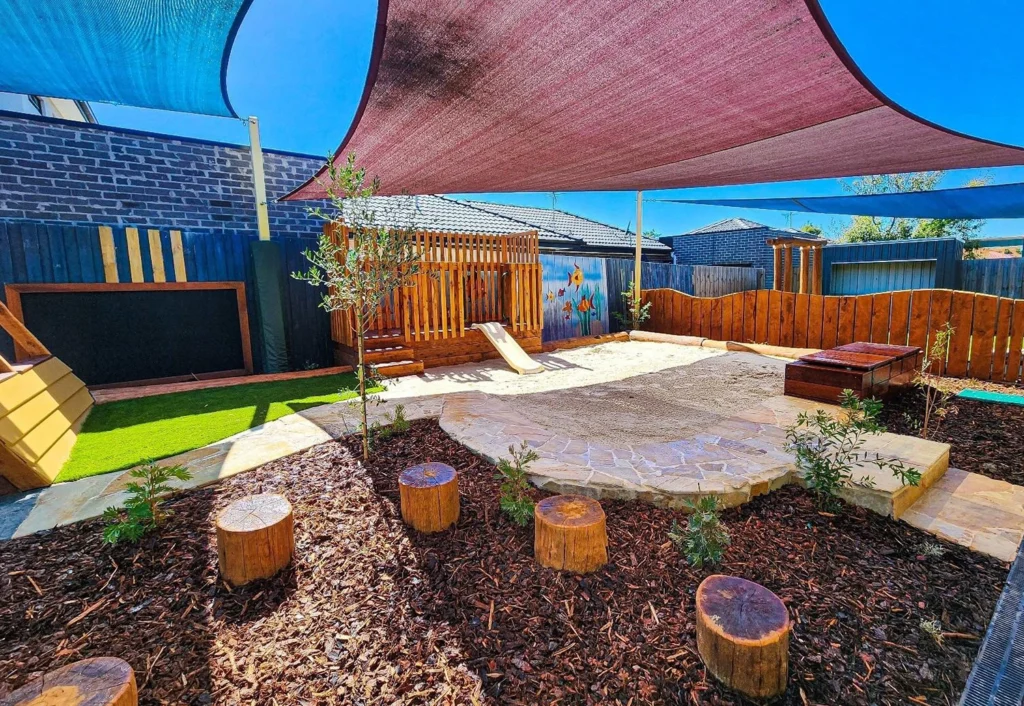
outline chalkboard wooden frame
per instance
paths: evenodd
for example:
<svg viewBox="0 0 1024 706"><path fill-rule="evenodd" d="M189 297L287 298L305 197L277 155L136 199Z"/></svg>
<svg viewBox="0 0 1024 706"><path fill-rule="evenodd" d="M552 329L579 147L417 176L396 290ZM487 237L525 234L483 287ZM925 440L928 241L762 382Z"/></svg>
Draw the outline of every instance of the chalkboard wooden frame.
<svg viewBox="0 0 1024 706"><path fill-rule="evenodd" d="M26 283L5 285L7 307L18 320L24 323L21 296L25 294L41 293L112 292L190 290L234 290L238 309L239 331L244 369L202 374L202 378L223 377L242 374L253 375L253 361L245 286L245 282L229 281L205 282L186 282L84 283ZM180 381L177 377L157 380L134 381L117 385L124 386L164 382ZM15 353L18 362L31 356L16 342Z"/></svg>

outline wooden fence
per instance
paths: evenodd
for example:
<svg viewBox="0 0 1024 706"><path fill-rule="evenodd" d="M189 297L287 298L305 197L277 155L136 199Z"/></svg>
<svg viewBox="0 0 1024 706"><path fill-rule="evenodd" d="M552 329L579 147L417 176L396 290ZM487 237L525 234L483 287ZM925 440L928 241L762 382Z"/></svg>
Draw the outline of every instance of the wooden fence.
<svg viewBox="0 0 1024 706"><path fill-rule="evenodd" d="M1006 258L1004 259L976 260L966 260L961 263L962 269L962 279L961 288L965 290L990 294L1003 297L1024 299L1024 258Z"/></svg>
<svg viewBox="0 0 1024 706"><path fill-rule="evenodd" d="M746 291L716 298L697 298L667 288L644 291L645 300L652 303L652 318L645 327L656 332L794 347L827 348L858 341L927 347L934 341L936 332L948 324L954 329L947 360L938 363L935 371L950 376L1014 383L1022 379L1021 365L1024 342L1024 301L976 293L936 289L891 292L854 296L828 296L790 293L771 290Z"/></svg>
<svg viewBox="0 0 1024 706"><path fill-rule="evenodd" d="M692 276L694 296L703 297L718 297L737 292L762 288L764 284L764 268L715 266L694 265Z"/></svg>

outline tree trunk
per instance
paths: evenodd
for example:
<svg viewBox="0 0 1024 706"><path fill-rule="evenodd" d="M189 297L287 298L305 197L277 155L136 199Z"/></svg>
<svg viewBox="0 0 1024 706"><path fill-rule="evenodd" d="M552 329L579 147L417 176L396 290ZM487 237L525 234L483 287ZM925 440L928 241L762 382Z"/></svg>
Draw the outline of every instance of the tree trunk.
<svg viewBox="0 0 1024 706"><path fill-rule="evenodd" d="M294 553L294 522L291 504L283 495L265 493L244 497L232 503L218 515L215 521L219 564L222 577L233 586L239 586L256 579L273 576L290 562Z"/></svg>
<svg viewBox="0 0 1024 706"><path fill-rule="evenodd" d="M697 639L698 652L710 672L727 686L753 699L766 699L785 692L788 673L788 658L789 618L787 608L777 596L763 586L741 578L721 575L711 575L701 583L696 593Z"/></svg>
<svg viewBox="0 0 1024 706"><path fill-rule="evenodd" d="M458 519L460 510L457 473L454 468L443 463L429 462L406 469L400 475L399 482L401 514L405 523L420 532L429 533L442 531L455 523Z"/></svg>
<svg viewBox="0 0 1024 706"><path fill-rule="evenodd" d="M137 688L133 670L127 662L113 657L102 657L81 660L50 672L1 699L2 704L13 706L77 706L81 704L92 706L137 706L138 700Z"/></svg>
<svg viewBox="0 0 1024 706"><path fill-rule="evenodd" d="M364 461L369 460L369 435L366 390L365 347L365 340L366 328L364 324L365 316L363 305L364 297L360 295L356 312L357 332L358 377L361 414L362 448Z"/></svg>
<svg viewBox="0 0 1024 706"><path fill-rule="evenodd" d="M595 571L607 562L606 518L603 510L597 500L577 495L561 495L547 498L536 504L534 512L535 526L535 559L542 565L553 569L582 573Z"/></svg>

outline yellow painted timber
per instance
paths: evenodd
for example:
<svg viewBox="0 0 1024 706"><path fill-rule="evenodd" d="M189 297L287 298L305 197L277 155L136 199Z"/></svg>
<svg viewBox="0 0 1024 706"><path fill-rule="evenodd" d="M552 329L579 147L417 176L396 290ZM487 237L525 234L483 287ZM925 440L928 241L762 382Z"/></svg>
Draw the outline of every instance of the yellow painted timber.
<svg viewBox="0 0 1024 706"><path fill-rule="evenodd" d="M0 440L11 447L52 413L59 408L62 403L86 386L75 374L69 373L37 395L0 420Z"/></svg>
<svg viewBox="0 0 1024 706"><path fill-rule="evenodd" d="M144 278L138 229L130 227L125 229L131 279L133 283L143 282Z"/></svg>
<svg viewBox="0 0 1024 706"><path fill-rule="evenodd" d="M112 230L109 226L99 226L99 234L100 246L103 265L105 282L110 283L116 283L119 281L116 262L116 253Z"/></svg>
<svg viewBox="0 0 1024 706"><path fill-rule="evenodd" d="M156 229L150 229L147 231L153 274L153 282L166 282L164 260L160 235L160 231Z"/></svg>
<svg viewBox="0 0 1024 706"><path fill-rule="evenodd" d="M0 415L6 416L26 402L36 396L47 387L71 372L69 367L58 359L52 357L36 365L26 372L18 373L0 382Z"/></svg>
<svg viewBox="0 0 1024 706"><path fill-rule="evenodd" d="M10 447L12 451L31 463L37 462L65 433L72 425L76 419L92 405L93 401L87 388L82 388L63 403L59 408L49 415L17 443Z"/></svg>
<svg viewBox="0 0 1024 706"><path fill-rule="evenodd" d="M36 465L36 471L43 477L47 479L47 484L52 483L69 457L85 419L91 409L91 404L72 424L40 459Z"/></svg>
<svg viewBox="0 0 1024 706"><path fill-rule="evenodd" d="M27 490L50 485L53 481L47 478L34 467L30 466L5 447L0 444L0 474L19 490Z"/></svg>
<svg viewBox="0 0 1024 706"><path fill-rule="evenodd" d="M187 276L184 257L184 252L181 232L177 230L170 230L170 236L174 273L176 282L183 282L187 281Z"/></svg>

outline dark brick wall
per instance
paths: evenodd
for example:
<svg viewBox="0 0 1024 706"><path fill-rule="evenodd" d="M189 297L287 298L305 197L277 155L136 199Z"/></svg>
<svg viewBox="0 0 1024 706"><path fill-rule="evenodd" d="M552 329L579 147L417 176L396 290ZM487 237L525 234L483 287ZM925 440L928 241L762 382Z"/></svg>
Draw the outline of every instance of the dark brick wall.
<svg viewBox="0 0 1024 706"><path fill-rule="evenodd" d="M672 243L674 263L681 265L746 265L765 269L765 282L772 283L774 274L773 249L764 242L768 239L782 235L779 231L766 227L764 228L675 236Z"/></svg>
<svg viewBox="0 0 1024 706"><path fill-rule="evenodd" d="M170 228L213 233L227 232L256 234L257 228L248 148L224 144L0 112L0 218ZM324 158L264 150L270 227L273 238L318 233L319 221L306 215L306 203L276 203L276 199L313 174Z"/></svg>

